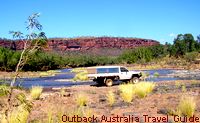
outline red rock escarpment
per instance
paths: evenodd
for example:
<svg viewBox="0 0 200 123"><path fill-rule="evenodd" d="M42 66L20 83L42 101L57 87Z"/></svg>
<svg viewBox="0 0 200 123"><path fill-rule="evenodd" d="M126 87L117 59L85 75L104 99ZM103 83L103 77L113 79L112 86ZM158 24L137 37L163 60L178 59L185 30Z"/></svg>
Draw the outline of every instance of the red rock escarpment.
<svg viewBox="0 0 200 123"><path fill-rule="evenodd" d="M148 39L131 38L127 38L109 37L82 37L80 38L52 38L48 39L48 44L45 50L52 51L56 50L57 51L71 51L76 50L85 51L94 49L109 48L125 49L129 49L142 46L149 46L158 45L159 43L159 42L154 40ZM19 50L23 49L23 42L21 41L12 41L0 39L0 46L1 46L13 49Z"/></svg>

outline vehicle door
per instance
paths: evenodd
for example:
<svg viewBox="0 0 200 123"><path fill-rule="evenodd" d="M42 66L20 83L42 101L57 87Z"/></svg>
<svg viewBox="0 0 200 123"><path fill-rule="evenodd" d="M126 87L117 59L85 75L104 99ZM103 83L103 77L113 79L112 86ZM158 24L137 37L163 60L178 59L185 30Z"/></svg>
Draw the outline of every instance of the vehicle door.
<svg viewBox="0 0 200 123"><path fill-rule="evenodd" d="M132 73L131 75L130 73L126 68L122 67L120 67L120 79L123 80L130 79L132 77Z"/></svg>

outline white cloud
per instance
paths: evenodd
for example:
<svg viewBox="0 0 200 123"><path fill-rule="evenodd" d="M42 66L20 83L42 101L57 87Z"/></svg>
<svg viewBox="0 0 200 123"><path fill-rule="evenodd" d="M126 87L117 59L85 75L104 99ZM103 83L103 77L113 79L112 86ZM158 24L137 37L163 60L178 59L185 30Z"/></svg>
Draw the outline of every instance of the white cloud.
<svg viewBox="0 0 200 123"><path fill-rule="evenodd" d="M176 37L176 34L172 33L170 33L169 36L172 37Z"/></svg>

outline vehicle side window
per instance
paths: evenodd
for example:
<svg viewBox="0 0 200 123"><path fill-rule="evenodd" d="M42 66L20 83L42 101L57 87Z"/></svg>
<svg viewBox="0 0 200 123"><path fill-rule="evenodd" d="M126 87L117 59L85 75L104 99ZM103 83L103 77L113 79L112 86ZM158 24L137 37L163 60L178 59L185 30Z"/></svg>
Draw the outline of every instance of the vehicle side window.
<svg viewBox="0 0 200 123"><path fill-rule="evenodd" d="M107 69L105 68L98 68L97 71L97 73L108 73Z"/></svg>
<svg viewBox="0 0 200 123"><path fill-rule="evenodd" d="M119 73L119 69L117 68L98 68L97 71L97 73Z"/></svg>
<svg viewBox="0 0 200 123"><path fill-rule="evenodd" d="M120 71L123 72L128 72L128 70L126 68L122 67L120 67Z"/></svg>
<svg viewBox="0 0 200 123"><path fill-rule="evenodd" d="M119 73L119 69L117 68L109 68L109 73Z"/></svg>

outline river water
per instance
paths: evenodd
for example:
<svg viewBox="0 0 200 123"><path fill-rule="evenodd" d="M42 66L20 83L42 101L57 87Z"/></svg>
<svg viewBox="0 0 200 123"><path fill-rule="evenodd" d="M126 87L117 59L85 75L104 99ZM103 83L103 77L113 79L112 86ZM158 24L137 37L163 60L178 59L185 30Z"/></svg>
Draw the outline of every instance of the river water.
<svg viewBox="0 0 200 123"><path fill-rule="evenodd" d="M75 73L69 72L72 70L70 69L61 69L59 73L54 76L45 77L31 78L26 78L18 79L16 83L16 85L19 85L26 88L29 88L33 86L43 86L44 88L59 87L67 86L82 85L91 85L95 83L90 81L86 82L74 82L70 80L75 76ZM163 81L182 80L187 79L185 80L196 79L200 79L200 77L195 75L199 74L200 76L200 72L192 72L184 70L165 69L158 69L156 70L142 70L142 72L147 73L148 73L149 76L146 79L146 81L159 82ZM157 77L155 77L154 74L157 73L160 75ZM183 75L181 74L184 73Z"/></svg>

